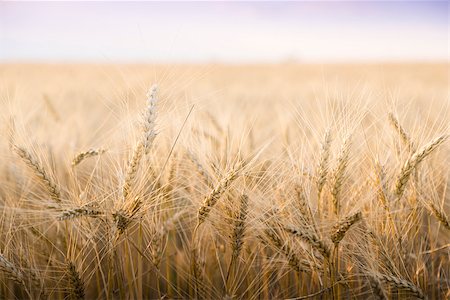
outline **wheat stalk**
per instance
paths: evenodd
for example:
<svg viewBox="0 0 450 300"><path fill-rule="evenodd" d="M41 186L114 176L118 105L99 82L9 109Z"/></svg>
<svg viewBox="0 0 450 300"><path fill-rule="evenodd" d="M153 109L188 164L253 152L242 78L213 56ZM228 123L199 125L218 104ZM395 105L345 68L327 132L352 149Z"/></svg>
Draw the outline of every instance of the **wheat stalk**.
<svg viewBox="0 0 450 300"><path fill-rule="evenodd" d="M386 248L385 247L381 241L380 237L368 226L366 222L365 221L366 233L370 239L371 246L374 247L371 249L375 252L378 252L381 257L380 262L382 264L387 268L389 272L393 274L395 273L395 269L394 264L391 257L389 253L386 252Z"/></svg>

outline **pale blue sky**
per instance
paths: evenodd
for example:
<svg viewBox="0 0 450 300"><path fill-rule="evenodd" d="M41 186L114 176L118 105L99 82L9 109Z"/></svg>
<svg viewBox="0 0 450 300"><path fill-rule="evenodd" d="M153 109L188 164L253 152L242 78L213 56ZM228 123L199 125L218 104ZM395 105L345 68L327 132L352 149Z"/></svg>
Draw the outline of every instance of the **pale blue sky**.
<svg viewBox="0 0 450 300"><path fill-rule="evenodd" d="M152 62L276 62L291 59L308 62L374 61L398 60L409 61L449 60L449 4L445 1L438 2L426 1L420 2L405 1L401 2L63 2L0 2L0 61L68 61L137 62L141 61Z"/></svg>

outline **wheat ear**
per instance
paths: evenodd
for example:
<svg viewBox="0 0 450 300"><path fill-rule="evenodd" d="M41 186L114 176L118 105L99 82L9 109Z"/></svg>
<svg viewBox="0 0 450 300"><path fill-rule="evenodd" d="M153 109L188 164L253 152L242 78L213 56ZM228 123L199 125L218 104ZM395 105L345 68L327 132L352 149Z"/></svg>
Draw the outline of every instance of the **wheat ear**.
<svg viewBox="0 0 450 300"><path fill-rule="evenodd" d="M331 255L331 248L328 244L328 243L322 240L314 233L307 230L305 230L297 229L291 226L285 226L284 230L293 235L303 240L309 244L320 253L327 259L329 259Z"/></svg>
<svg viewBox="0 0 450 300"><path fill-rule="evenodd" d="M244 239L246 221L248 209L248 203L249 199L247 195L240 195L240 203L239 214L237 218L234 222L233 234L231 238L232 240L232 247L233 251L232 258L234 260L238 258L242 248L243 244L243 237Z"/></svg>
<svg viewBox="0 0 450 300"><path fill-rule="evenodd" d="M377 161L376 160L375 167L375 178L373 182L375 184L375 188L377 189L377 197L379 201L387 213L390 214L389 203L387 197L387 191L388 189L386 183L386 173L384 167Z"/></svg>
<svg viewBox="0 0 450 300"><path fill-rule="evenodd" d="M401 197L405 189L411 174L414 169L430 154L450 136L448 135L443 135L433 140L418 150L406 161L399 174L396 181L394 194L399 198Z"/></svg>
<svg viewBox="0 0 450 300"><path fill-rule="evenodd" d="M382 274L377 274L376 276L378 280L389 284L393 286L398 289L403 289L408 291L418 298L421 299L426 299L426 297L423 293L421 289L409 281L406 280L395 276Z"/></svg>
<svg viewBox="0 0 450 300"><path fill-rule="evenodd" d="M23 148L13 144L13 149L17 155L21 158L30 169L32 169L34 173L46 187L52 199L56 202L61 202L61 198L60 191L58 187L45 170L36 159L34 159L30 153Z"/></svg>
<svg viewBox="0 0 450 300"><path fill-rule="evenodd" d="M0 255L0 271L4 272L11 279L19 283L24 284L24 276L22 272L12 263L8 260L1 254Z"/></svg>
<svg viewBox="0 0 450 300"><path fill-rule="evenodd" d="M89 149L89 150L82 152L79 153L73 158L72 163L72 167L74 167L81 163L84 159L95 156L103 154L106 150L100 149Z"/></svg>
<svg viewBox="0 0 450 300"><path fill-rule="evenodd" d="M220 198L220 197L227 189L231 183L237 176L237 170L233 169L217 184L207 197L206 196L202 205L198 211L198 218L197 227L205 221L211 210L215 205Z"/></svg>
<svg viewBox="0 0 450 300"><path fill-rule="evenodd" d="M142 207L142 202L140 198L141 197L136 196L133 200L129 202L124 204L121 208L115 211L112 215L115 224L117 229L118 229L119 234L121 234L127 229L130 224L132 220L140 210Z"/></svg>
<svg viewBox="0 0 450 300"><path fill-rule="evenodd" d="M282 241L277 230L273 228L266 228L264 231L265 236L271 241L272 245L267 243L263 237L259 236L260 240L265 244L269 246L274 246L281 254L285 256L291 269L298 273L310 267L303 263L302 262L295 252L291 247L288 242Z"/></svg>
<svg viewBox="0 0 450 300"><path fill-rule="evenodd" d="M150 239L149 246L150 248L151 246L151 260L156 269L160 270L159 269L160 264L163 252L163 242L165 231L164 233L164 228L161 226L155 225L155 227L151 229L152 234Z"/></svg>
<svg viewBox="0 0 450 300"><path fill-rule="evenodd" d="M71 262L69 262L67 267L68 269L68 274L67 272L69 283L69 290L68 290L72 299L84 299L85 295L84 283L83 282L78 271L76 269L75 265Z"/></svg>
<svg viewBox="0 0 450 300"><path fill-rule="evenodd" d="M211 210L215 205L222 195L227 189L231 183L237 176L237 170L233 169L219 182L205 199L202 205L199 209L197 215L197 224L192 234L191 248L191 271L194 278L195 291L196 297L202 298L202 294L203 294L201 281L202 277L202 269L198 262L197 243L196 239L197 231L200 225L205 221L209 214Z"/></svg>
<svg viewBox="0 0 450 300"><path fill-rule="evenodd" d="M213 186L213 181L211 177L206 171L203 166L199 161L196 155L190 151L188 151L187 154L189 158L193 163L195 165L198 172L204 179L206 182L208 186Z"/></svg>
<svg viewBox="0 0 450 300"><path fill-rule="evenodd" d="M356 213L347 217L342 221L336 224L333 228L333 232L331 236L331 240L332 240L334 244L338 244L344 237L347 232L351 227L352 226L362 219L362 214L360 211Z"/></svg>
<svg viewBox="0 0 450 300"><path fill-rule="evenodd" d="M243 239L245 234L247 213L248 211L248 205L249 199L247 195L244 194L239 197L240 203L239 212L236 219L234 221L233 232L231 235L231 239L232 253L230 262L227 274L226 282L227 290L230 291L229 281L230 275L235 273L236 269L236 262L239 257L241 251L243 246Z"/></svg>
<svg viewBox="0 0 450 300"><path fill-rule="evenodd" d="M341 148L338 156L337 163L336 167L332 174L331 183L331 192L333 200L333 206L335 214L339 214L340 206L340 192L343 182L346 169L349 161L349 157L351 142L351 134L347 135Z"/></svg>
<svg viewBox="0 0 450 300"><path fill-rule="evenodd" d="M369 282L372 290L373 296L374 294L375 299L380 300L388 300L388 298L379 280L376 276L370 276L369 278Z"/></svg>
<svg viewBox="0 0 450 300"><path fill-rule="evenodd" d="M150 89L147 95L147 108L145 112L144 121L142 125L143 135L142 140L138 141L133 152L132 158L128 164L127 171L124 184L122 189L123 197L125 200L130 192L135 178L138 170L139 165L143 155L147 155L156 136L155 124L156 116L156 104L157 100L156 98L157 86L153 85Z"/></svg>
<svg viewBox="0 0 450 300"><path fill-rule="evenodd" d="M300 212L308 223L312 224L313 228L316 233L318 232L317 228L311 208L305 196L303 188L301 186L297 185L295 188L296 195L298 206Z"/></svg>
<svg viewBox="0 0 450 300"><path fill-rule="evenodd" d="M172 216L166 220L163 224L163 230L164 234L167 234L167 232L173 229L174 229L176 222L183 218L182 217L188 213L188 209L184 209L177 212Z"/></svg>
<svg viewBox="0 0 450 300"><path fill-rule="evenodd" d="M193 277L194 275L195 298L202 299L204 294L203 287L203 267L200 263L199 260L199 256L198 249L195 245L192 249L191 254L191 270Z"/></svg>
<svg viewBox="0 0 450 300"><path fill-rule="evenodd" d="M122 190L122 192L124 200L127 198L131 191L132 185L136 176L138 169L139 164L141 160L143 153L143 146L142 142L138 142L133 152L133 156L128 164L126 175L124 183Z"/></svg>
<svg viewBox="0 0 450 300"><path fill-rule="evenodd" d="M388 115L389 121L389 122L393 128L399 135L403 143L407 146L410 153L411 153L416 150L414 144L404 129L400 124L398 120L391 111Z"/></svg>
<svg viewBox="0 0 450 300"><path fill-rule="evenodd" d="M175 227L175 223L181 219L188 211L186 210L180 210L172 216L166 220L163 224L159 226L155 225L152 229L152 236L149 243L149 247L151 247L151 261L158 270L163 253L164 247L163 241L169 232L171 230Z"/></svg>
<svg viewBox="0 0 450 300"><path fill-rule="evenodd" d="M144 151L146 155L148 154L152 144L157 134L155 128L155 124L157 113L156 105L157 103L157 86L153 85L147 94L147 107L145 113L143 127L143 143Z"/></svg>
<svg viewBox="0 0 450 300"><path fill-rule="evenodd" d="M103 213L99 210L93 209L87 206L82 206L84 207L81 207L69 210L63 211L59 217L57 219L60 221L77 218L80 217L85 216L94 217L99 215Z"/></svg>
<svg viewBox="0 0 450 300"><path fill-rule="evenodd" d="M435 205L432 202L429 206L429 208L431 211L435 216L447 230L450 230L450 223L449 219L443 210L439 208Z"/></svg>
<svg viewBox="0 0 450 300"><path fill-rule="evenodd" d="M316 184L319 198L326 181L329 165L328 167L329 162L331 142L332 142L331 129L329 128L326 132L324 138L324 139L321 145L320 158L319 163L317 169L317 177Z"/></svg>

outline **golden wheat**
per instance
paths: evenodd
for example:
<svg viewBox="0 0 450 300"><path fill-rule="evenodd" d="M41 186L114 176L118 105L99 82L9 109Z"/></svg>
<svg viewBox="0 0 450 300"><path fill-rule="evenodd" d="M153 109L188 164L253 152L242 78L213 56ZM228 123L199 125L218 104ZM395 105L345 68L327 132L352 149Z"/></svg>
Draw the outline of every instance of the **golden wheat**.
<svg viewBox="0 0 450 300"><path fill-rule="evenodd" d="M37 299L311 299L317 298L338 300L349 298L401 299L420 298L444 299L448 297L450 264L447 258L449 221L448 214L448 141L447 66L383 65L382 77L375 66L321 66L324 70L347 84L335 83L317 75L317 66L287 64L268 66L215 66L220 72L189 83L179 80L199 66L175 66L168 69L160 66L131 66L119 76L114 68L103 66L115 84L98 79L101 73L88 66L2 66L0 96L19 107L0 111L6 135L1 143L0 230L0 298ZM13 94L4 93L23 79L32 83L37 73L49 83ZM103 153L102 149L92 149L67 157L73 150L90 143L104 145L109 154L90 164L86 159ZM399 90L390 109L402 115L401 123L384 105L391 89ZM145 99L141 83L156 80L164 88L157 92L156 86L151 87ZM445 133L422 147L414 140L419 136L437 136ZM414 73L422 89L411 88L412 83L401 80ZM44 94L53 101L37 107L29 99L41 99ZM287 109L280 99L308 99L290 103L297 109ZM27 176L20 170L20 159L35 176ZM405 151L392 150L392 134ZM364 88L359 88L362 69L367 70ZM428 167L419 168L432 154L434 159ZM310 89L323 81L331 86L324 88ZM43 204L42 197L48 197L57 204ZM200 103L206 95L214 95L213 100ZM74 72L86 80L71 80ZM396 134L387 126L386 113ZM427 102L431 91L436 102ZM64 88L71 92L67 96L59 91ZM346 85L356 88L347 94ZM18 146L34 144L33 148Z"/></svg>

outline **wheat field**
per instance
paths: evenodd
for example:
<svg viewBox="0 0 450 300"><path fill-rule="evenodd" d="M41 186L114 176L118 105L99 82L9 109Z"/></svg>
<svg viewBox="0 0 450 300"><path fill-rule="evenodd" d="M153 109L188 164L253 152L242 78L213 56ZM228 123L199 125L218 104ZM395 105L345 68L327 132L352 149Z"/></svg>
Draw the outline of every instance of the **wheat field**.
<svg viewBox="0 0 450 300"><path fill-rule="evenodd" d="M0 202L0 299L416 299L445 299L450 297L450 113L448 64L383 64L323 65L286 63L277 65L121 65L0 64L1 169Z"/></svg>

